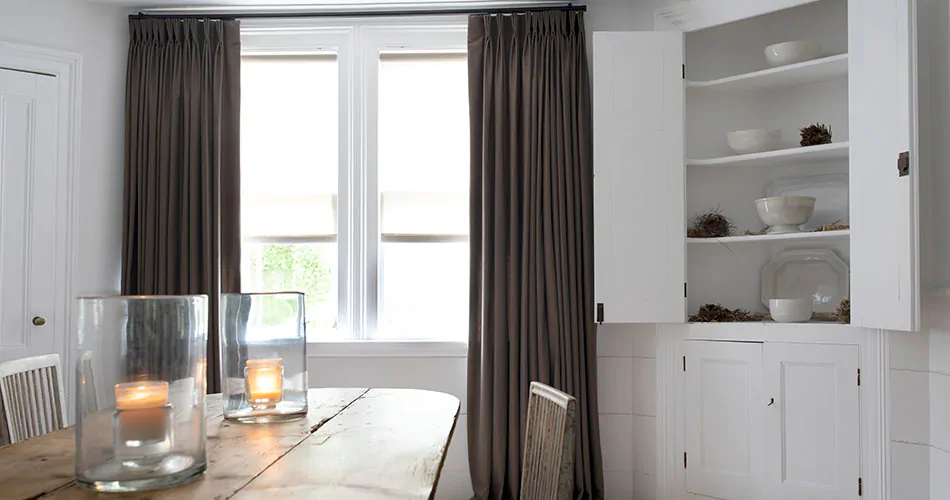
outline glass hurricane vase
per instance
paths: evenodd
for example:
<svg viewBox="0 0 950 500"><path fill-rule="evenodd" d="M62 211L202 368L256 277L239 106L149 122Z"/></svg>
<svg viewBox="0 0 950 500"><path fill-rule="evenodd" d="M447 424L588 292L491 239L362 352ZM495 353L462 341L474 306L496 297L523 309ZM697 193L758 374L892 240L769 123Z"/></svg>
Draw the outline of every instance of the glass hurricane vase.
<svg viewBox="0 0 950 500"><path fill-rule="evenodd" d="M249 423L264 423L302 418L307 412L307 371L304 294L295 292L251 294L224 294L222 298L221 363L224 405L224 415L226 419Z"/></svg>
<svg viewBox="0 0 950 500"><path fill-rule="evenodd" d="M207 295L192 296L142 296L79 298L78 305L77 401L75 474L77 483L83 488L112 492L135 492L172 486L198 479L206 469L205 400L207 326L208 322Z"/></svg>

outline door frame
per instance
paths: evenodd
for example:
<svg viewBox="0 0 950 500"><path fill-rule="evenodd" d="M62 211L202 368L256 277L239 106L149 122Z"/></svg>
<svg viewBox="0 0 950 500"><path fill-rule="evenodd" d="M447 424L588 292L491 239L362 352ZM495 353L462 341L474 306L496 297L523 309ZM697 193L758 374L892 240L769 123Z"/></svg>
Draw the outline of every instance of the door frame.
<svg viewBox="0 0 950 500"><path fill-rule="evenodd" d="M74 315L74 292L76 253L76 243L73 230L76 226L77 174L80 164L81 112L81 78L82 56L76 53L7 42L0 40L0 68L44 74L56 77L58 94L57 139L58 148L56 166L58 203L56 208L57 232L64 238L64 245L59 245L56 254L56 268L65 270L62 276L56 276L56 289L59 293L53 310L55 348L63 363L64 383L63 391L69 408L73 408L74 396L74 375L71 342L76 325ZM69 410L66 416L67 423L72 423L73 412Z"/></svg>

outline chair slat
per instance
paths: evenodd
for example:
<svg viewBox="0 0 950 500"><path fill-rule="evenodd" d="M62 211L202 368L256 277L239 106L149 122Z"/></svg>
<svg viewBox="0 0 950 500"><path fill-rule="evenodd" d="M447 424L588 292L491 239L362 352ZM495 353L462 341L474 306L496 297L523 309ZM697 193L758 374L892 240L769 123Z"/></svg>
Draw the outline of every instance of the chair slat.
<svg viewBox="0 0 950 500"><path fill-rule="evenodd" d="M4 428L0 435L5 435L13 443L34 437L63 428L65 424L60 359L57 354L8 361L0 364L0 401L4 410L0 423Z"/></svg>
<svg viewBox="0 0 950 500"><path fill-rule="evenodd" d="M532 381L527 415L524 457L522 466L521 489L520 496L521 500L569 500L573 494L574 462L574 445L576 410L576 400L569 395L544 384Z"/></svg>

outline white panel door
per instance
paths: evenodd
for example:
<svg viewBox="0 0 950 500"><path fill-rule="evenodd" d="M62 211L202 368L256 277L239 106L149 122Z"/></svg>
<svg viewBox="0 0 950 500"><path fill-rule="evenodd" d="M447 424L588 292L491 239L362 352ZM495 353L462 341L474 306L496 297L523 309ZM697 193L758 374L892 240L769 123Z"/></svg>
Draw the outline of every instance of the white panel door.
<svg viewBox="0 0 950 500"><path fill-rule="evenodd" d="M685 341L685 398L686 492L727 500L761 500L761 482L763 474L763 451L762 424L767 401L764 402L762 380L762 343L750 343L698 341Z"/></svg>
<svg viewBox="0 0 950 500"><path fill-rule="evenodd" d="M765 394L771 403L766 410L765 436L766 464L765 498L772 500L841 500L858 498L859 458L859 388L857 384L859 354L857 346L764 343Z"/></svg>
<svg viewBox="0 0 950 500"><path fill-rule="evenodd" d="M53 318L56 295L55 286L57 175L57 83L55 77L0 69L0 361L56 352Z"/></svg>
<svg viewBox="0 0 950 500"><path fill-rule="evenodd" d="M863 327L908 330L917 330L919 313L918 298L919 293L916 226L918 201L916 197L918 175L912 137L912 104L910 54L910 24L911 0L850 0L848 5L849 21L849 90L851 265L852 324ZM909 175L899 176L898 157L908 150L911 158Z"/></svg>
<svg viewBox="0 0 950 500"><path fill-rule="evenodd" d="M595 300L598 305L598 320L608 323L681 323L685 321L685 225L684 138L683 34L678 32L594 32L593 37L593 97Z"/></svg>

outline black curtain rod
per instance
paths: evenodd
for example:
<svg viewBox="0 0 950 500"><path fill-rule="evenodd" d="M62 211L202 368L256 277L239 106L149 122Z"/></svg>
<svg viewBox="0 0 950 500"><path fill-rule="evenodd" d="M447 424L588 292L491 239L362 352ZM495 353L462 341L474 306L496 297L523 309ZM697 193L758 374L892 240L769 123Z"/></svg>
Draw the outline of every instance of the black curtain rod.
<svg viewBox="0 0 950 500"><path fill-rule="evenodd" d="M583 12L587 10L585 5L568 5L540 7L481 9L466 8L462 9L414 10L390 10L370 11L366 10L348 11L329 11L256 13L252 12L244 13L218 14L151 14L142 12L128 16L131 19L206 19L221 20L254 19L307 18L332 17L380 17L413 16L456 15L485 14L515 14L527 12L555 11L579 11Z"/></svg>

